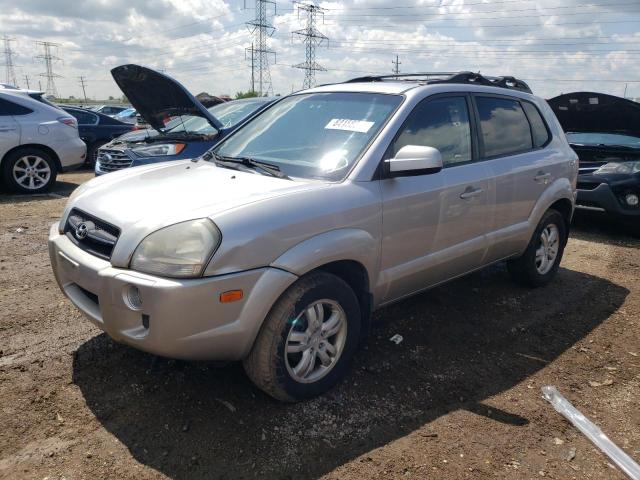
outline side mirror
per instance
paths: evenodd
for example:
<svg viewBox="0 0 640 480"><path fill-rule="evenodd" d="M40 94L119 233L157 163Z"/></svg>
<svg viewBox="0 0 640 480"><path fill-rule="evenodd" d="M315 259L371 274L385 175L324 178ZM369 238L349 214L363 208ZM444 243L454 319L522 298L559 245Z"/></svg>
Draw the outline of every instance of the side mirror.
<svg viewBox="0 0 640 480"><path fill-rule="evenodd" d="M437 148L427 146L407 145L399 150L394 158L387 160L389 177L409 176L436 173L443 169L442 155Z"/></svg>

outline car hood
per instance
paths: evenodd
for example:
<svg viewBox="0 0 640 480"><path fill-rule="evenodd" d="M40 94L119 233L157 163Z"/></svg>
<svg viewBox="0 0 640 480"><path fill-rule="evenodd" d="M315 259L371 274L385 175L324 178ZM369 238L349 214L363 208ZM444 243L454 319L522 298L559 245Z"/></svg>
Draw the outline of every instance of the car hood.
<svg viewBox="0 0 640 480"><path fill-rule="evenodd" d="M547 101L548 102L565 132L584 132L617 133L632 135L640 137L640 104L624 98L593 92L575 92L558 96Z"/></svg>
<svg viewBox="0 0 640 480"><path fill-rule="evenodd" d="M145 139L152 138L159 136L159 132L155 130L149 129L141 129L128 132L121 135L110 142L110 145L114 146L120 144L132 143L136 143L144 141Z"/></svg>
<svg viewBox="0 0 640 480"><path fill-rule="evenodd" d="M295 181L220 167L210 162L186 160L133 168L94 178L79 188L67 206L65 217L72 208L77 208L116 226L124 233L143 237L159 228L186 220L208 217L215 220L216 214L232 209L278 196L287 195L303 190L322 188L328 185L321 182Z"/></svg>
<svg viewBox="0 0 640 480"><path fill-rule="evenodd" d="M127 64L112 69L111 73L114 79L131 104L150 126L159 131L163 131L165 125L164 121L169 117L181 115L199 116L205 118L217 131L223 128L222 123L217 119L184 87L178 82L166 75L146 67L133 64Z"/></svg>

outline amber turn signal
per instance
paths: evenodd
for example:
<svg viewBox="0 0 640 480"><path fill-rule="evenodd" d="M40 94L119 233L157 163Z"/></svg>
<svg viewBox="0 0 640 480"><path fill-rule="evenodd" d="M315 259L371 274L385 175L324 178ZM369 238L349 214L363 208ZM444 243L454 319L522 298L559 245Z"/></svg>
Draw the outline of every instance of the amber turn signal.
<svg viewBox="0 0 640 480"><path fill-rule="evenodd" d="M220 296L220 302L223 303L228 303L238 301L242 299L243 297L243 291L241 290L229 290L231 291L223 292Z"/></svg>

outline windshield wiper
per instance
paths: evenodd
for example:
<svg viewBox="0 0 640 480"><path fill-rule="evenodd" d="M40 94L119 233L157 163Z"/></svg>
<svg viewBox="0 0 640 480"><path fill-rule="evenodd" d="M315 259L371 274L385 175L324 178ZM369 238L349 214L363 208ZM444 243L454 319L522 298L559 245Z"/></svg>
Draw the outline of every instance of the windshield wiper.
<svg viewBox="0 0 640 480"><path fill-rule="evenodd" d="M249 157L230 157L222 156L216 153L211 152L216 161L219 162L238 164L246 167L255 169L267 173L268 175L283 179L292 179L282 172L278 166L265 162L260 161Z"/></svg>

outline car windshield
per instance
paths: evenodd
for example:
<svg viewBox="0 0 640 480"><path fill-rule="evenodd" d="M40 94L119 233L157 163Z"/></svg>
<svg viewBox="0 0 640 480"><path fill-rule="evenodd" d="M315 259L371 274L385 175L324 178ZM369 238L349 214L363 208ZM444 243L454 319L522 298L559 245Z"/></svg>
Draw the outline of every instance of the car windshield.
<svg viewBox="0 0 640 480"><path fill-rule="evenodd" d="M249 116L270 100L262 98L252 100L232 101L219 104L209 108L208 111L222 123L226 129L234 126ZM205 118L196 116L183 116L181 117L172 119L166 126L167 130L173 133L184 132L211 135L217 133L213 126Z"/></svg>
<svg viewBox="0 0 640 480"><path fill-rule="evenodd" d="M599 145L622 146L634 148L640 148L640 137L630 135L610 133L591 133L573 132L571 133L567 133L567 136L569 143L581 145Z"/></svg>
<svg viewBox="0 0 640 480"><path fill-rule="evenodd" d="M275 165L287 175L294 177L317 178L335 181L343 179L367 145L380 129L402 100L402 96L370 93L311 93L291 96L282 100L256 117L221 144L214 152L220 157L246 157Z"/></svg>

